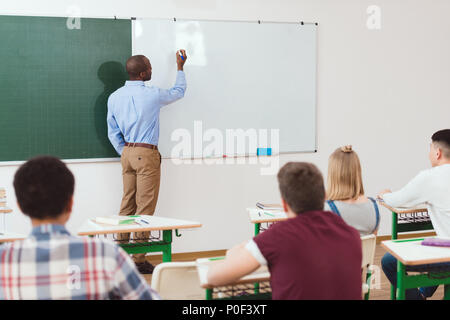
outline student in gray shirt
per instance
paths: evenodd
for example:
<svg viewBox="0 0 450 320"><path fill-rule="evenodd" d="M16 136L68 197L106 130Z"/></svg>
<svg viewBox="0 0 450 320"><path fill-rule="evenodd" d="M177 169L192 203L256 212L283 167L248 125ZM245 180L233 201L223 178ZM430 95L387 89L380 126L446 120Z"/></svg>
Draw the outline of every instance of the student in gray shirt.
<svg viewBox="0 0 450 320"><path fill-rule="evenodd" d="M361 167L358 155L352 150L352 146L345 146L335 150L331 155L329 159L327 186L327 200L325 204L325 210L331 211L339 215L349 225L358 230L361 236L372 234L376 234L379 224L379 210L376 201L372 198L365 196L362 180Z"/></svg>

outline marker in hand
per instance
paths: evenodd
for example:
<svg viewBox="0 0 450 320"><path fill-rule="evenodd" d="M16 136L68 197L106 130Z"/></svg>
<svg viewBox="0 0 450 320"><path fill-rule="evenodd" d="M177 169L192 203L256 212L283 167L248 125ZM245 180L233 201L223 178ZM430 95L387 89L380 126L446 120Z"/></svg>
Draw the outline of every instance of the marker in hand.
<svg viewBox="0 0 450 320"><path fill-rule="evenodd" d="M182 51L180 50L178 51L180 56L183 61L184 61L184 56L183 58Z"/></svg>

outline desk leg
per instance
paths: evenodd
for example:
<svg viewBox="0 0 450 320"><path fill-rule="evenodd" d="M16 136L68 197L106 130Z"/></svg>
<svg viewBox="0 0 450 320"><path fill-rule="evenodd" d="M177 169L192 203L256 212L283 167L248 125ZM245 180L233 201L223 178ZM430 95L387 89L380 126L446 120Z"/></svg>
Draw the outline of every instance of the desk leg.
<svg viewBox="0 0 450 320"><path fill-rule="evenodd" d="M450 285L444 285L444 300L450 300Z"/></svg>
<svg viewBox="0 0 450 320"><path fill-rule="evenodd" d="M396 240L398 236L397 228L398 222L398 217L396 213L394 212L392 212L392 234L391 236L392 240Z"/></svg>
<svg viewBox="0 0 450 320"><path fill-rule="evenodd" d="M213 289L206 289L206 300L213 300Z"/></svg>
<svg viewBox="0 0 450 320"><path fill-rule="evenodd" d="M163 262L171 262L172 259L171 254L172 233L172 230L164 230L163 233L163 241L167 243L162 250L163 254Z"/></svg>
<svg viewBox="0 0 450 320"><path fill-rule="evenodd" d="M367 270L366 278L366 282L365 282L368 286L368 290L366 294L364 296L364 300L369 300L370 292L371 279L372 273L370 270Z"/></svg>
<svg viewBox="0 0 450 320"><path fill-rule="evenodd" d="M257 236L260 232L260 228L261 224L260 223L256 223L255 226L255 236ZM254 292L255 294L259 294L259 287L260 289L259 283L255 283L254 286Z"/></svg>
<svg viewBox="0 0 450 320"><path fill-rule="evenodd" d="M403 264L399 261L397 261L397 299L400 300L405 300L405 290L406 292L404 285L405 269L405 265Z"/></svg>
<svg viewBox="0 0 450 320"><path fill-rule="evenodd" d="M398 236L397 230L398 218L397 214L394 212L392 212L392 225L391 238L392 240L396 240ZM396 290L394 286L392 284L391 286L391 300L396 300Z"/></svg>
<svg viewBox="0 0 450 320"><path fill-rule="evenodd" d="M260 232L260 228L261 224L259 223L255 223L255 236L257 236Z"/></svg>
<svg viewBox="0 0 450 320"><path fill-rule="evenodd" d="M254 283L254 294L259 294L259 291L260 287L259 283Z"/></svg>

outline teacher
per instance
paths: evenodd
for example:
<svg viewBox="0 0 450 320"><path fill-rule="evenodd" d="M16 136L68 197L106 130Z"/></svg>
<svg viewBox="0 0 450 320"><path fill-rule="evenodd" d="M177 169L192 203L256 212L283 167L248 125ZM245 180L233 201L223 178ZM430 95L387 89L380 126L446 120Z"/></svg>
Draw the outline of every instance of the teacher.
<svg viewBox="0 0 450 320"><path fill-rule="evenodd" d="M130 79L124 85L109 96L107 117L108 133L109 140L121 158L123 182L123 195L119 215L153 215L157 202L160 184L160 176L161 156L158 150L160 108L184 97L186 82L183 67L187 57L184 49L175 54L178 68L175 85L170 89L165 90L155 87L147 87L144 82L150 80L152 75L152 67L148 58L142 55L136 55L129 58L126 63L126 69ZM132 257L141 273L152 273L153 267L145 258L145 254L136 254ZM134 234L134 241L145 240L149 238L150 232L138 232ZM118 239L124 242L128 242L131 234L118 234Z"/></svg>

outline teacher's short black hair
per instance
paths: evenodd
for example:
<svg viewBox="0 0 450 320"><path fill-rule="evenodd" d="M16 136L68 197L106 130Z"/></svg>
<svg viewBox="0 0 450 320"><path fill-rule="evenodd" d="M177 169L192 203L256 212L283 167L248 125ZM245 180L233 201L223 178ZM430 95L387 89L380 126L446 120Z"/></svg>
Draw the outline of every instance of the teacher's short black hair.
<svg viewBox="0 0 450 320"><path fill-rule="evenodd" d="M14 187L17 200L22 212L31 218L42 220L52 218L56 218L65 212L74 192L75 179L71 172L63 162L57 158L49 156L40 156L29 160L18 169L14 177Z"/></svg>
<svg viewBox="0 0 450 320"><path fill-rule="evenodd" d="M450 129L444 129L434 133L431 138L434 143L437 143L442 150L444 157L450 159Z"/></svg>

